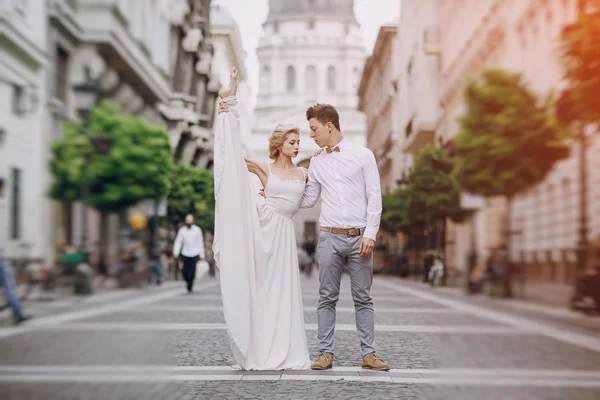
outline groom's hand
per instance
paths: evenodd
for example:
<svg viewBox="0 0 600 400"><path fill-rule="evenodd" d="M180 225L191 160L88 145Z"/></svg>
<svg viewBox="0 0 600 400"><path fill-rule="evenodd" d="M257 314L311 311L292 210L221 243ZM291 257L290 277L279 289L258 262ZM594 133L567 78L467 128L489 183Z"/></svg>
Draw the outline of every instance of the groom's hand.
<svg viewBox="0 0 600 400"><path fill-rule="evenodd" d="M360 244L359 252L359 256L361 257L365 257L369 255L373 252L375 244L375 241L369 238L367 238L363 237Z"/></svg>

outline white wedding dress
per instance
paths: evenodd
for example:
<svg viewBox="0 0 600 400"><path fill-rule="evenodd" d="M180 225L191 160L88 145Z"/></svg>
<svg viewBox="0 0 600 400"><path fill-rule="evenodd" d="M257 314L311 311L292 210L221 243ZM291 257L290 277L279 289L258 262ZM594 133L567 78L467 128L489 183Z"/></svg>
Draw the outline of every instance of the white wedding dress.
<svg viewBox="0 0 600 400"><path fill-rule="evenodd" d="M247 370L306 369L310 367L303 314L303 308L295 233L292 218L299 208L305 187L305 180L286 180L270 173L265 191L266 198L260 197L252 185L243 156L239 125L239 112L235 95L224 99L230 111L219 115L215 134L214 163L215 197L216 201L214 251L215 259L220 270L220 280L224 315L234 357L239 366Z"/></svg>

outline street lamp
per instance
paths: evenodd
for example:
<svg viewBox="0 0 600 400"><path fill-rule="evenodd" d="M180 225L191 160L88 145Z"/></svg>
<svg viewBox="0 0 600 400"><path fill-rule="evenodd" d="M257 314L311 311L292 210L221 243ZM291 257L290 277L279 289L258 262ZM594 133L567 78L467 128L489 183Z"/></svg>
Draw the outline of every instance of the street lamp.
<svg viewBox="0 0 600 400"><path fill-rule="evenodd" d="M75 100L77 109L83 119L84 125L83 131L86 138L89 138L90 112L97 102L99 98L99 91L94 81L91 76L91 72L89 67L84 67L84 81L80 84L74 86ZM84 263L87 264L89 255L87 231L88 227L88 210L89 182L88 169L89 155L87 151L84 158L83 178L81 185L82 209L82 232L80 249L84 256Z"/></svg>

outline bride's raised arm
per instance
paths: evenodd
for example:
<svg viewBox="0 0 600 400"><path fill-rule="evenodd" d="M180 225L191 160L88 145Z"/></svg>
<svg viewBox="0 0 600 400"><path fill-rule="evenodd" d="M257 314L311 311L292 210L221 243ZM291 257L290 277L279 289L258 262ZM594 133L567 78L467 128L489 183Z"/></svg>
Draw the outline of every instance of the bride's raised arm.
<svg viewBox="0 0 600 400"><path fill-rule="evenodd" d="M235 67L231 69L230 74L230 80L229 87L225 88L222 88L218 93L222 100L223 99L224 99L231 96L235 96L237 92L238 80L237 81L238 76L238 72L236 68Z"/></svg>
<svg viewBox="0 0 600 400"><path fill-rule="evenodd" d="M268 179L268 167L266 163L248 159L249 158L244 158L249 172L255 174L260 180L263 186L263 190L266 187Z"/></svg>

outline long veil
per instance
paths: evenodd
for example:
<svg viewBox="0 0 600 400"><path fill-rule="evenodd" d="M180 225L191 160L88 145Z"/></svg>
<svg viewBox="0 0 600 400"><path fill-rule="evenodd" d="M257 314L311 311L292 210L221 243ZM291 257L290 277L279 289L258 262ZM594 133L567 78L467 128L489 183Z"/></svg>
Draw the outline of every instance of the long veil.
<svg viewBox="0 0 600 400"><path fill-rule="evenodd" d="M260 267L267 264L266 255L260 244L262 240L259 219L256 210L256 199L244 159L240 134L240 116L236 96L231 96L222 100L228 104L229 112L219 114L215 130L214 149L215 223L215 231L213 250L216 263L220 270L220 280L223 303L223 310L234 357L239 365L244 366L247 358L254 329L252 316L256 315L257 291L257 272Z"/></svg>

